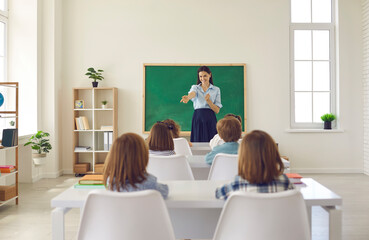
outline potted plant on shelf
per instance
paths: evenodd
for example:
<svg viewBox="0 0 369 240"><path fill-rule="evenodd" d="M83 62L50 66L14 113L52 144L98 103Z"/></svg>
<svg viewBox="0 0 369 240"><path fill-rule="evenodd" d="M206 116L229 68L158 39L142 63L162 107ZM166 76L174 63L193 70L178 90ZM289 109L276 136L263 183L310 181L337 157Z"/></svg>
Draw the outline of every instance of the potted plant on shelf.
<svg viewBox="0 0 369 240"><path fill-rule="evenodd" d="M335 115L331 113L328 113L321 116L322 121L324 121L324 129L332 129L331 126L331 122L336 119L336 116Z"/></svg>
<svg viewBox="0 0 369 240"><path fill-rule="evenodd" d="M46 153L50 153L49 152L52 148L51 143L50 145L48 137L51 135L49 133L41 131L38 131L38 132L30 137L27 143L24 144L24 146L31 145L31 148L37 152L32 153L32 155L33 161L35 165L42 165L46 163Z"/></svg>
<svg viewBox="0 0 369 240"><path fill-rule="evenodd" d="M97 87L98 85L98 84L97 80L101 80L100 81L104 79L103 75L102 77L102 72L104 72L103 70L99 69L97 71L92 67L91 67L87 69L87 73L85 75L89 76L89 78L93 79L93 82L92 83L93 87Z"/></svg>
<svg viewBox="0 0 369 240"><path fill-rule="evenodd" d="M107 103L109 102L105 100L101 102L102 104L102 109L106 109L107 107Z"/></svg>

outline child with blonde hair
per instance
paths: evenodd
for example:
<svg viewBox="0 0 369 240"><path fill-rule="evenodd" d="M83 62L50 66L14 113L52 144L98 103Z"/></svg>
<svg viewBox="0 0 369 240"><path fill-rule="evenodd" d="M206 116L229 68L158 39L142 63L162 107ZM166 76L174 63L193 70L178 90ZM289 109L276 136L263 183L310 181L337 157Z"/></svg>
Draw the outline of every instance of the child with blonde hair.
<svg viewBox="0 0 369 240"><path fill-rule="evenodd" d="M277 148L276 144L270 135L263 131L258 130L254 130L243 138L239 151L238 166L238 173L233 182L216 189L216 198L227 199L232 192L237 191L241 191L265 193L271 193L294 189L293 185L285 174L283 174L284 166Z"/></svg>
<svg viewBox="0 0 369 240"><path fill-rule="evenodd" d="M168 185L157 183L157 178L151 174L147 173L146 168L148 164L149 156L148 148L142 137L134 133L127 133L122 135L113 142L112 147L106 159L103 176L104 184L108 190L120 192L130 192L151 189L159 191L165 199L168 195Z"/></svg>

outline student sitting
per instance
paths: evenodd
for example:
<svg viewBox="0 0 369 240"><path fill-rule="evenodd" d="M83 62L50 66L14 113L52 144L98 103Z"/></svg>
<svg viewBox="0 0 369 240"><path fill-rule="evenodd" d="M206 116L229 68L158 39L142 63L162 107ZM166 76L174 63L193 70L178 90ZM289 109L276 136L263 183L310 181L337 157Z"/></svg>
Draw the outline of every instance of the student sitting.
<svg viewBox="0 0 369 240"><path fill-rule="evenodd" d="M223 144L225 141L218 135L220 134L216 134L210 141L209 144L212 149L217 146ZM240 123L242 128L242 120L240 116L239 115L231 114L226 114L224 117L224 118L229 117L234 118L238 120ZM241 143L242 139L239 139L238 142Z"/></svg>
<svg viewBox="0 0 369 240"><path fill-rule="evenodd" d="M212 151L208 153L205 157L205 161L210 165L211 165L216 154L221 153L233 154L237 154L239 145L237 141L238 141L241 136L241 131L242 133L240 122L235 118L226 117L226 118L221 119L217 124L217 130L219 135L225 142L224 144L214 147Z"/></svg>
<svg viewBox="0 0 369 240"><path fill-rule="evenodd" d="M142 138L138 135L134 133L126 133L115 140L105 162L104 175L103 173L104 184L108 190L120 192L128 192L152 189L160 192L165 199L168 195L168 185L158 183L156 177L146 172L146 168L148 164L149 155L147 146Z"/></svg>
<svg viewBox="0 0 369 240"><path fill-rule="evenodd" d="M180 135L180 128L179 124L174 121L175 120L169 119L165 119L167 120L161 121L168 125L169 128L172 134L173 139L178 138L180 138L179 133ZM192 143L190 142L188 142L189 146L192 147Z"/></svg>
<svg viewBox="0 0 369 240"><path fill-rule="evenodd" d="M166 156L175 155L173 138L169 128L168 124L158 121L160 122L155 123L151 129L150 132L149 136L147 140L149 148L149 154L152 155L159 155Z"/></svg>
<svg viewBox="0 0 369 240"><path fill-rule="evenodd" d="M238 174L233 182L216 189L216 198L227 199L232 192L237 191L257 192L264 193L279 192L295 188L289 180L287 176L283 174L284 167L279 153L275 143L271 136L265 132L259 130L255 130L243 137L239 152Z"/></svg>

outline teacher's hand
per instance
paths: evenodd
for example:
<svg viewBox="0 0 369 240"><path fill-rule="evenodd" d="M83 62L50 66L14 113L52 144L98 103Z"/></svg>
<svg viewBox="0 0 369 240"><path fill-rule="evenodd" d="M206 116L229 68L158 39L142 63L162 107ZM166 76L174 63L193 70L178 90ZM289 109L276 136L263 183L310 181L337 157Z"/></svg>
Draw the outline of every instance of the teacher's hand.
<svg viewBox="0 0 369 240"><path fill-rule="evenodd" d="M188 96L189 95L186 95L182 96L182 98L180 102L187 103L188 103L189 99L190 100Z"/></svg>
<svg viewBox="0 0 369 240"><path fill-rule="evenodd" d="M206 94L205 97L205 101L207 102L212 101L210 99L210 95L208 94Z"/></svg>

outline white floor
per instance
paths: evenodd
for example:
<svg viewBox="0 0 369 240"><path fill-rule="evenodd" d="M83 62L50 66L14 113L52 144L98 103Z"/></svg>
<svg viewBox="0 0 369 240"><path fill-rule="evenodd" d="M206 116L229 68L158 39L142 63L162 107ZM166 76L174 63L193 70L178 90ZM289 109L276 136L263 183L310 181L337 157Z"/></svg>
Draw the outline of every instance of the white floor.
<svg viewBox="0 0 369 240"><path fill-rule="evenodd" d="M0 239L25 240L31 239L40 240L51 239L51 214L50 200L64 190L78 181L72 174L54 179L44 179L32 184L20 184L20 197L18 206L12 203L0 207ZM305 177L312 177L335 192L343 198L343 239L348 240L369 240L369 176L361 174L301 174ZM325 212L319 208L313 208L313 240L323 240L328 239L328 225L327 216ZM73 210L66 214L66 239L75 239L79 223L79 210Z"/></svg>

